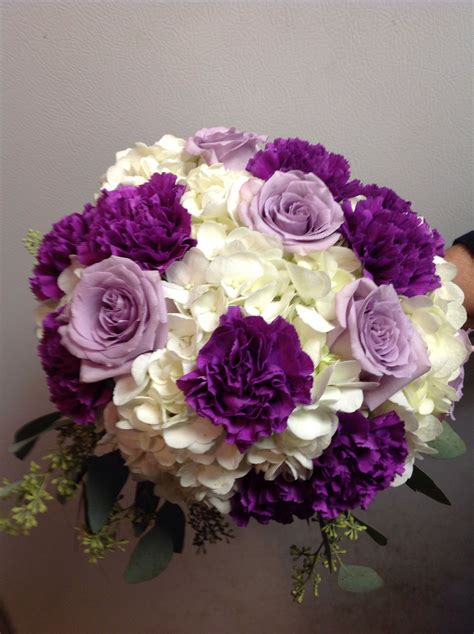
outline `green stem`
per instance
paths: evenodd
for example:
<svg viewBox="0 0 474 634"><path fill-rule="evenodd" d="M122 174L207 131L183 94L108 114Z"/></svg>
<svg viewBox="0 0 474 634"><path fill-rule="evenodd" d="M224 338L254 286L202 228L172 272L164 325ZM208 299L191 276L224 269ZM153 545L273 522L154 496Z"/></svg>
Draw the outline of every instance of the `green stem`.
<svg viewBox="0 0 474 634"><path fill-rule="evenodd" d="M325 552L329 566L329 570L332 575L333 571L332 566L332 554L331 545L328 537L324 530L325 523L320 513L318 513L318 519L320 527Z"/></svg>

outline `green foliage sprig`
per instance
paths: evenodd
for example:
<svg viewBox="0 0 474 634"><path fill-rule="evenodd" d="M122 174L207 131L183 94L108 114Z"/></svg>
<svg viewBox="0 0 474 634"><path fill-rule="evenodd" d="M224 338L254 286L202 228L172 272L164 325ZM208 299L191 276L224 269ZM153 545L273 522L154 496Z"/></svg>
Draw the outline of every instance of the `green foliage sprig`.
<svg viewBox="0 0 474 634"><path fill-rule="evenodd" d="M30 462L29 469L18 482L13 483L6 479L0 489L0 499L11 501L11 506L6 516L0 518L0 531L11 535L28 534L30 530L38 525L38 515L45 513L48 507L47 503L56 497L62 502L73 497L77 491L82 476L84 472L87 459L94 448L99 436L93 427L87 425L81 426L75 425L70 421L63 421L57 432L57 441L58 449L45 456L42 460L42 466L34 461Z"/></svg>
<svg viewBox="0 0 474 634"><path fill-rule="evenodd" d="M88 557L88 561L95 564L104 559L109 552L124 551L129 541L128 539L119 537L119 532L123 527L123 523L130 521L133 516L133 512L129 508L125 509L116 504L113 509L107 521L97 533L93 533L84 525L80 527L76 527L78 543L82 546L83 551Z"/></svg>
<svg viewBox="0 0 474 634"><path fill-rule="evenodd" d="M193 544L196 548L198 553L202 552L205 553L207 544L214 544L220 541L224 541L228 544L234 536L232 529L221 513L216 508L211 507L204 503L195 503L190 506L188 521L194 532Z"/></svg>
<svg viewBox="0 0 474 634"><path fill-rule="evenodd" d="M293 561L292 587L291 594L296 603L301 604L304 600L308 584L311 588L313 596L318 597L322 577L319 571L319 566L335 574L343 565L342 557L347 552L343 545L344 540L355 541L368 527L357 519L350 513L340 514L335 520L326 521L319 515L317 519L312 517L311 522L318 523L320 532L321 542L315 550L307 546L299 547L293 544L290 549L290 555Z"/></svg>
<svg viewBox="0 0 474 634"><path fill-rule="evenodd" d="M33 257L37 257L38 250L40 245L43 238L43 234L39 231L31 229L29 229L26 235L22 240L23 243L26 249Z"/></svg>

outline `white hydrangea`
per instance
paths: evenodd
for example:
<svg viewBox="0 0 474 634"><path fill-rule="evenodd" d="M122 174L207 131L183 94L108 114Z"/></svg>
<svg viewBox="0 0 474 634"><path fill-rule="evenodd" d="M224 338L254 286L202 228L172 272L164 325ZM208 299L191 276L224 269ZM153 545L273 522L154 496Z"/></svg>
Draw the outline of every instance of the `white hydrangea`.
<svg viewBox="0 0 474 634"><path fill-rule="evenodd" d="M315 252L307 256L294 256L293 261L286 261L285 265L290 281L286 295L290 300L290 305L286 307L285 316L296 329L303 349L311 358L316 368L327 351L326 341L328 333L334 328L335 316L335 296L347 284L360 276L360 263L351 250L345 247L335 246L324 252Z"/></svg>
<svg viewBox="0 0 474 634"><path fill-rule="evenodd" d="M237 448L226 444L222 427L198 416L186 405L183 394L176 385L176 381L192 367L197 353L199 336L196 332L194 320L179 314L170 315L170 334L167 347L139 357L134 361L130 375L117 379L112 403L106 408L105 423L107 434L101 442L99 452L119 448L129 468L136 477L150 480L156 483L158 491L163 495L163 487L171 487L174 493L167 490L168 496L181 492L181 500L197 500L210 499L221 509L226 507L228 498L232 495L236 479L248 473L249 465Z"/></svg>
<svg viewBox="0 0 474 634"><path fill-rule="evenodd" d="M466 320L466 312L463 306L464 297L460 288L452 281L456 274L456 267L439 257L435 257L436 270L441 280L441 286L428 295L402 299L403 307L426 344L431 365L430 370L391 397L384 409L394 409L405 422L405 426L409 452L404 474L395 479L393 487L403 483L412 475L414 459L421 459L423 455L437 453L428 444L440 435L443 429L441 419L448 415L454 402L460 400L457 391L452 384L459 376L462 367L471 351L471 346L463 331L459 330Z"/></svg>
<svg viewBox="0 0 474 634"><path fill-rule="evenodd" d="M404 309L423 338L426 344L431 365L430 371L422 377L426 380L434 378L442 380L446 383L456 379L465 360L468 352L465 338L459 330L466 320L466 312L463 306L463 293L452 281L456 273L456 267L437 257L436 262L436 270L442 281L441 286L427 296L418 296L404 299L402 303Z"/></svg>
<svg viewBox="0 0 474 634"><path fill-rule="evenodd" d="M335 361L331 359L332 363L320 370L314 379L312 391L312 401L310 405L297 407L289 417L287 429L283 432L258 441L248 452L248 460L255 466L256 470L265 473L265 479L271 480L284 471L294 478L307 479L312 474L313 462L329 445L338 425L337 411L350 413L360 408L363 401L362 387L368 385L359 381L360 365L355 361Z"/></svg>
<svg viewBox="0 0 474 634"><path fill-rule="evenodd" d="M187 174L188 189L183 196L181 202L195 220L213 220L218 219L222 226L235 226L235 214L240 201L240 187L252 176L244 170L238 171L229 170L219 163L209 165L202 163Z"/></svg>
<svg viewBox="0 0 474 634"><path fill-rule="evenodd" d="M100 187L109 190L114 190L120 185L132 185L137 186L147 182L154 173L167 172L175 174L180 182L184 182L187 173L196 166L196 158L186 153L184 149L186 140L170 135L164 135L161 139L151 146L139 142L132 148L117 152L115 164L108 168Z"/></svg>
<svg viewBox="0 0 474 634"><path fill-rule="evenodd" d="M230 305L240 305L246 315L260 315L269 323L279 315L286 316L295 292L290 285L290 279L281 247L275 239L243 227L237 228L219 237L215 231L215 223L207 221L200 226L198 233L198 247L189 250L181 261L173 263L167 271L167 281L164 285L165 296L172 301L184 315L193 317L201 330L209 334L217 327L220 316L225 313Z"/></svg>
<svg viewBox="0 0 474 634"><path fill-rule="evenodd" d="M64 294L59 300L51 299L38 302L33 312L36 325L36 335L39 340L43 335L43 322L47 315L70 303L72 292L79 281L81 277L82 272L86 267L79 262L78 256L70 256L71 265L64 269L58 277L57 282L59 288Z"/></svg>

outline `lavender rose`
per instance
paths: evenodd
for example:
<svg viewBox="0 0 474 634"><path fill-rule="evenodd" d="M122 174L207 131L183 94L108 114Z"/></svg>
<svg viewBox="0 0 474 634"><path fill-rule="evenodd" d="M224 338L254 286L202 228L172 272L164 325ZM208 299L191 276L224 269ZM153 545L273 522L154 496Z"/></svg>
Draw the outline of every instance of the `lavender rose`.
<svg viewBox="0 0 474 634"><path fill-rule="evenodd" d="M263 184L256 181L249 181L242 186L241 191L242 202L239 208L239 214L241 222L252 229L278 237L288 251L303 255L313 251L323 250L335 244L340 235L337 231L344 221L343 211L323 181L313 174L295 170L285 172L277 171Z"/></svg>
<svg viewBox="0 0 474 634"><path fill-rule="evenodd" d="M223 425L226 430L226 441L244 451L259 439L285 430L289 416L298 403L309 404L311 399L313 364L309 356L302 350L296 331L293 326L279 316L270 325L260 316L243 317L238 307L232 307L221 317L220 324L198 355L196 369L177 381L177 385L184 393L188 404L203 417L208 418L216 425Z"/></svg>
<svg viewBox="0 0 474 634"><path fill-rule="evenodd" d="M347 285L336 297L336 313L340 327L331 333L331 351L344 358L355 359L360 362L363 372L363 378L376 383L376 388L365 391L365 403L372 410L380 405L396 392L431 368L425 344L403 311L397 294L391 285L378 286L372 281L364 277Z"/></svg>
<svg viewBox="0 0 474 634"><path fill-rule="evenodd" d="M193 137L189 137L185 147L185 151L192 155L201 156L208 164L219 163L223 163L227 169L236 170L240 170L244 169L249 159L254 155L258 142L264 143L266 140L266 136L259 136L252 133L239 131L235 128L217 127L199 129Z"/></svg>
<svg viewBox="0 0 474 634"><path fill-rule="evenodd" d="M167 339L167 313L159 273L155 271L144 271L132 260L116 256L111 257L85 269L79 282L75 288L69 308L68 324L60 328L61 342L71 354L82 360L80 377L83 382L95 382L106 378L119 376L129 371L134 359L141 354L163 347Z"/></svg>

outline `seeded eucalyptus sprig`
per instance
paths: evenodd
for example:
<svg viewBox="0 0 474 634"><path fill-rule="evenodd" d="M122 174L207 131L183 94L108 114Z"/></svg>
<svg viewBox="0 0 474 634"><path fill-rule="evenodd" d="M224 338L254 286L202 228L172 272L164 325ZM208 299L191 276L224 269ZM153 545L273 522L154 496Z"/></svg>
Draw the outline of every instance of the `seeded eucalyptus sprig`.
<svg viewBox="0 0 474 634"><path fill-rule="evenodd" d="M317 597L319 593L319 588L322 578L318 569L319 565L331 573L339 572L339 583L345 590L357 592L362 582L365 584L364 591L379 588L382 583L380 577L371 569L359 566L346 566L342 560L347 551L343 546L343 540L356 541L361 533L365 532L380 545L384 545L387 540L382 535L348 512L340 515L333 520L326 521L319 514L317 518L311 518L311 523L318 524L321 540L319 546L315 549L306 546L302 547L292 545L290 549L290 555L293 561L292 589L291 593L295 602L301 604L304 600L307 586L310 585L313 596Z"/></svg>
<svg viewBox="0 0 474 634"><path fill-rule="evenodd" d="M13 535L26 534L38 525L38 515L45 513L48 507L47 503L57 497L61 502L71 498L76 494L85 469L85 465L100 436L91 425L78 426L59 414L55 413L40 418L25 425L15 436L16 441L10 450L22 459L29 453L41 434L53 429L57 431L57 449L44 456L41 465L31 460L28 470L18 482L13 483L6 479L0 489L0 498L11 503L10 509L5 517L0 518L0 531Z"/></svg>
<svg viewBox="0 0 474 634"><path fill-rule="evenodd" d="M43 234L39 231L31 229L29 229L26 235L22 240L23 243L29 254L36 258L38 251L40 245L43 238Z"/></svg>
<svg viewBox="0 0 474 634"><path fill-rule="evenodd" d="M124 522L129 522L133 514L129 508L125 509L116 504L113 509L107 521L97 533L93 533L84 525L76 528L79 542L88 558L89 563L98 563L99 560L103 560L109 552L124 551L130 540L119 537L119 532L122 528Z"/></svg>
<svg viewBox="0 0 474 634"><path fill-rule="evenodd" d="M194 531L193 545L196 547L198 553L202 552L205 553L207 544L214 544L220 541L224 541L228 544L234 536L232 529L221 513L215 508L203 503L196 503L190 506L188 522Z"/></svg>

